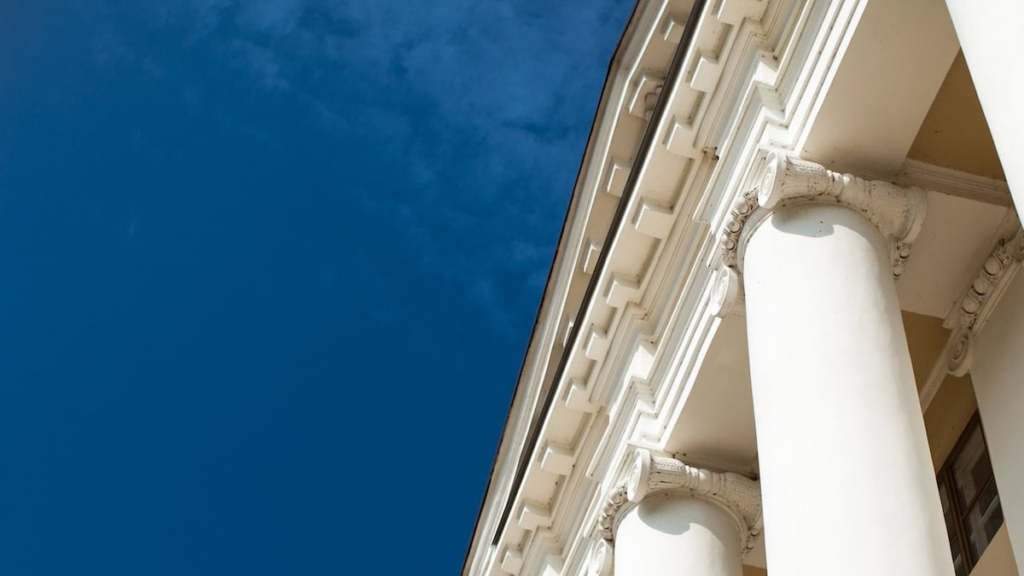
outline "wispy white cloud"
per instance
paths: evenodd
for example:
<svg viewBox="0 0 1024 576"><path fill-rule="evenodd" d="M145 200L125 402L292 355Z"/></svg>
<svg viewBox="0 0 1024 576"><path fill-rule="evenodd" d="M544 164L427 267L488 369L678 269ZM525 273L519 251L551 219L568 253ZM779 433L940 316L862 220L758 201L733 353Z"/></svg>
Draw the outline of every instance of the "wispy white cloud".
<svg viewBox="0 0 1024 576"><path fill-rule="evenodd" d="M444 4L378 0L189 0L153 9L155 25L184 25L187 41L217 43L227 65L243 69L255 89L288 94L304 105L312 119L339 142L338 164L345 170L360 170L371 155L386 156L389 173L367 178L362 184L345 183L351 199L386 222L417 255L417 274L432 274L485 312L494 324L507 325L506 310L536 300L546 274L600 86L601 76L581 77L580 70L603 70L625 11L620 7L598 6L590 0L495 2L448 0ZM377 176L402 190L390 195L373 188Z"/></svg>

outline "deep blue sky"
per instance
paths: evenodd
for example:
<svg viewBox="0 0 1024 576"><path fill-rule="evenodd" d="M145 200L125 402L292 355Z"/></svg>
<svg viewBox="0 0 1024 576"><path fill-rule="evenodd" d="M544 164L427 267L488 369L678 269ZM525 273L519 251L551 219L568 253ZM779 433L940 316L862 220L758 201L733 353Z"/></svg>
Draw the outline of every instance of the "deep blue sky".
<svg viewBox="0 0 1024 576"><path fill-rule="evenodd" d="M632 7L632 0L245 0L88 1L0 0L0 574L8 575L179 575L457 574L464 556L610 56Z"/></svg>

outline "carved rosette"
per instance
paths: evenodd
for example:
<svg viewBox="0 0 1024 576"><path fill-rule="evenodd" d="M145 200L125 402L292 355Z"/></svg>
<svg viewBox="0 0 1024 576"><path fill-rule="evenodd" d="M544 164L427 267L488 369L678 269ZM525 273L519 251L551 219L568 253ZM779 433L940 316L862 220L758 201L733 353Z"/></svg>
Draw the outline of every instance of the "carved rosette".
<svg viewBox="0 0 1024 576"><path fill-rule="evenodd" d="M755 188L742 193L734 204L725 220L720 237L726 265L737 266L741 232L757 207L770 210L795 202L821 202L836 203L858 211L871 221L889 239L893 274L897 277L901 275L911 250L911 244L922 227L926 209L926 194L922 190L897 186L888 182L867 180L848 174L834 172L812 162L792 158L777 152L770 152Z"/></svg>
<svg viewBox="0 0 1024 576"><path fill-rule="evenodd" d="M738 474L726 472L714 472L689 466L675 459L653 457L649 451L641 449L636 452L634 462L627 479L626 495L630 502L639 503L647 496L655 493L671 491L685 492L696 498L701 498L720 505L730 513L736 521L740 531L744 553L750 551L762 529L760 486L758 482Z"/></svg>

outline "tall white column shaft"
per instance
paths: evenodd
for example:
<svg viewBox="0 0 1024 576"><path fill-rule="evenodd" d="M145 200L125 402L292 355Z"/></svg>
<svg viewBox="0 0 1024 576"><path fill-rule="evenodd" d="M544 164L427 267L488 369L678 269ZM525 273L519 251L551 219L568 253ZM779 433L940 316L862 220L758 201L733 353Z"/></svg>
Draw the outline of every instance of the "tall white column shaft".
<svg viewBox="0 0 1024 576"><path fill-rule="evenodd" d="M952 563L894 282L889 240L860 212L838 204L808 203L780 207L751 226L743 260L743 277L769 573L791 576L817 576L824 572L837 576L952 576ZM841 180L831 175L830 193L839 194ZM859 191L874 189L858 183Z"/></svg>
<svg viewBox="0 0 1024 576"><path fill-rule="evenodd" d="M725 509L716 504L684 494L665 493L648 497L626 513L618 525L614 549L614 575L622 576L742 576L741 538L738 525Z"/></svg>
<svg viewBox="0 0 1024 576"><path fill-rule="evenodd" d="M947 5L991 133L1004 169L1015 205L1020 209L1024 204L1024 164L1020 160L1024 155L1024 109L1021 105L1019 96L1024 90L1024 75L1020 74L1020 59L1024 51L1024 35L1020 34L1024 21L1024 3L1019 0L947 0Z"/></svg>
<svg viewBox="0 0 1024 576"><path fill-rule="evenodd" d="M1019 562L1024 567L1024 418L1024 384L1021 379L1024 374L1024 300L1024 273L1018 273L1010 283L984 328L977 336L977 348L971 366L971 374L1003 512L1014 553Z"/></svg>

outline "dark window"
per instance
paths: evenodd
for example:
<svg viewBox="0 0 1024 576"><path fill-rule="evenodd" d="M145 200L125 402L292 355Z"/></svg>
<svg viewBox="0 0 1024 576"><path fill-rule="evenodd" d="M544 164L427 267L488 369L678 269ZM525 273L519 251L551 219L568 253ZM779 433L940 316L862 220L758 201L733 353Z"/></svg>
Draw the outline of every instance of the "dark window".
<svg viewBox="0 0 1024 576"><path fill-rule="evenodd" d="M971 420L938 476L940 497L955 568L956 576L967 576L971 571L985 549L1003 523L1003 517L996 485L980 421L976 414Z"/></svg>

